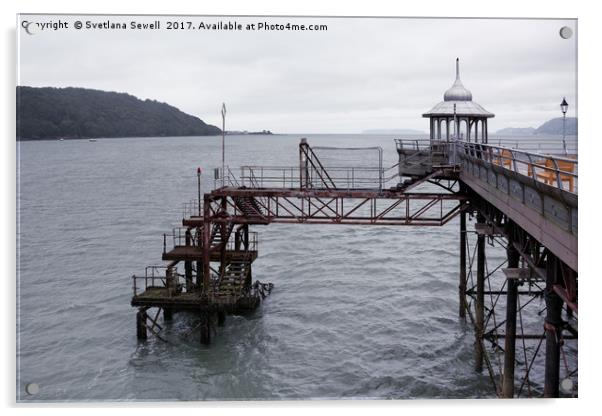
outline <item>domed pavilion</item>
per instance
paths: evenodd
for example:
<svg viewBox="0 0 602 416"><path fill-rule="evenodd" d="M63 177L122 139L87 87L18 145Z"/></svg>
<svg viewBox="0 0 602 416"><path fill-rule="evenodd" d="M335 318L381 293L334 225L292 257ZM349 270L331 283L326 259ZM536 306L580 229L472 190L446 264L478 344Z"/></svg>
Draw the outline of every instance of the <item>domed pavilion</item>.
<svg viewBox="0 0 602 416"><path fill-rule="evenodd" d="M430 137L431 141L449 141L454 138L471 142L476 142L487 143L488 139L487 123L487 119L494 117L494 114L486 110L480 105L472 100L472 94L463 84L460 78L459 69L459 60L457 57L456 62L456 78L454 83L444 94L444 100L435 105L431 110L422 115L430 119Z"/></svg>

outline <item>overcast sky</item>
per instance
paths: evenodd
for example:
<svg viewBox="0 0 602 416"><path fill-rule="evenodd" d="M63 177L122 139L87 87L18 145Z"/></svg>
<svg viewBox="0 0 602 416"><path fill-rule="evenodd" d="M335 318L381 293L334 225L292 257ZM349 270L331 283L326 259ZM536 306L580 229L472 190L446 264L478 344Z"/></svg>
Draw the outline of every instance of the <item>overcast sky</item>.
<svg viewBox="0 0 602 416"><path fill-rule="evenodd" d="M474 100L496 116L489 124L490 133L504 127L536 127L550 118L561 116L559 104L565 95L570 105L568 116L574 116L576 108L576 20L503 20L364 18L308 18L162 17L160 31L73 29L74 21L153 22L154 17L21 16L22 20L38 22L69 22L69 29L43 31L31 25L33 36L19 29L19 85L64 87L73 86L129 93L143 99L149 98L168 103L211 124L221 126L220 106L224 100L227 106L227 130L270 130L281 133L357 133L367 129L411 128L428 131L428 121L420 116L443 98L443 93L452 85L455 75L455 58L460 57L461 80L473 95ZM167 21L190 21L194 24L235 21L241 24L264 22L286 24L327 24L328 31L228 31L166 30ZM575 33L568 41L559 37L559 28L569 25Z"/></svg>

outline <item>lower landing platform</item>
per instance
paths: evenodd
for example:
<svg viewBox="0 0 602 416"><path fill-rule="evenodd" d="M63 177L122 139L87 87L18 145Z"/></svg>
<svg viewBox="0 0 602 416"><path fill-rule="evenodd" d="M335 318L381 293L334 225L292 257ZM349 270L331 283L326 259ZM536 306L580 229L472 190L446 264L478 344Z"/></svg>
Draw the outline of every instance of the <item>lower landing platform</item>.
<svg viewBox="0 0 602 416"><path fill-rule="evenodd" d="M130 304L134 307L150 308L154 307L168 309L175 311L185 310L198 312L221 311L232 313L246 312L254 310L259 306L261 300L261 296L258 292L243 296L201 296L200 292L170 294L167 288L163 287L149 287L142 293L133 297Z"/></svg>

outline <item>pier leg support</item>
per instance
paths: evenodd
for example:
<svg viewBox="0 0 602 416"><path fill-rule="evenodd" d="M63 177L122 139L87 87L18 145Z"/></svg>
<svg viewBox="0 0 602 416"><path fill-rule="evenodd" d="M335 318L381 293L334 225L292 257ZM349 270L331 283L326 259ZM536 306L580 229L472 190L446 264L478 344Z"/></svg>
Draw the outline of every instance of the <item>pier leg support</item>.
<svg viewBox="0 0 602 416"><path fill-rule="evenodd" d="M173 318L173 310L170 308L163 308L163 313L164 321L171 321Z"/></svg>
<svg viewBox="0 0 602 416"><path fill-rule="evenodd" d="M553 285L556 283L558 274L558 264L556 258L548 254L546 273L546 280L545 299L547 312L544 326L546 331L546 350L545 369L544 392L544 397L549 398L554 398L559 397L560 357L560 334L562 321L561 317L563 301L553 290Z"/></svg>
<svg viewBox="0 0 602 416"><path fill-rule="evenodd" d="M482 372L483 368L484 352L483 345L484 321L484 294L485 272L485 235L479 234L477 238L477 293L475 317L475 334L476 338L475 347L475 370L478 372ZM480 224L485 222L484 217L479 213L477 220Z"/></svg>
<svg viewBox="0 0 602 416"><path fill-rule="evenodd" d="M219 327L223 327L225 325L226 317L226 312L222 310L221 310L217 312L217 324Z"/></svg>
<svg viewBox="0 0 602 416"><path fill-rule="evenodd" d="M211 340L211 331L210 316L209 312L202 312L201 315L200 336L200 340L201 344L205 345L209 345Z"/></svg>
<svg viewBox="0 0 602 416"><path fill-rule="evenodd" d="M210 279L210 251L211 229L211 223L210 218L211 214L210 209L211 200L207 194L204 197L204 205L203 207L204 211L203 234L203 251L202 249L203 256L202 261L203 265L202 280L202 290L205 295L207 295L209 287Z"/></svg>
<svg viewBox="0 0 602 416"><path fill-rule="evenodd" d="M142 308L140 308L136 315L136 319L137 339L140 340L146 340L147 338L146 318L147 318L146 310Z"/></svg>
<svg viewBox="0 0 602 416"><path fill-rule="evenodd" d="M467 251L466 246L466 212L462 211L460 218L460 262L459 285L459 317L466 319L466 255Z"/></svg>
<svg viewBox="0 0 602 416"><path fill-rule="evenodd" d="M514 392L515 353L516 343L516 324L517 308L518 288L519 284L518 279L508 279L507 284L507 302L506 317L505 340L504 363L502 390L502 398L513 398ZM519 263L519 253L509 241L507 252L507 262L509 268L517 268Z"/></svg>
<svg viewBox="0 0 602 416"><path fill-rule="evenodd" d="M193 287L192 266L192 262L186 260L184 264L185 268L185 272L186 292L192 292ZM187 228L185 235L185 243L187 247L192 245L192 237L191 228Z"/></svg>
<svg viewBox="0 0 602 416"><path fill-rule="evenodd" d="M192 262L188 261L184 262L185 276L186 292L192 292L193 286Z"/></svg>
<svg viewBox="0 0 602 416"><path fill-rule="evenodd" d="M196 262L196 271L195 290L199 291L197 290L202 287L203 278L204 268L202 260L200 260Z"/></svg>

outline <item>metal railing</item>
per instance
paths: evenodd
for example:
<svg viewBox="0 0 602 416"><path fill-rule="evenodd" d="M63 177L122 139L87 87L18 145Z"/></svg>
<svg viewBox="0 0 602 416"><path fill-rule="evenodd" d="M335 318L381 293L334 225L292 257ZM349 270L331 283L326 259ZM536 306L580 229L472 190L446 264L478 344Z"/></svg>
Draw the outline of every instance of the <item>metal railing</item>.
<svg viewBox="0 0 602 416"><path fill-rule="evenodd" d="M233 172L229 166L226 166L225 169L226 175L223 174L224 170L219 167L214 169L214 189L222 188L220 187L224 186L228 186L237 187L243 186L239 181L237 177Z"/></svg>
<svg viewBox="0 0 602 416"><path fill-rule="evenodd" d="M522 137L518 137L506 136L502 137L498 136L490 136L488 142L496 145L500 147L508 147L514 149L542 154L553 154L564 155L564 148L561 140L558 138L542 136ZM566 139L567 152L569 155L573 154L577 154L578 148L577 138L574 136L568 136Z"/></svg>
<svg viewBox="0 0 602 416"><path fill-rule="evenodd" d="M258 247L259 243L258 234L257 232L248 232L248 245L245 249L245 242L242 236L238 237L237 238L236 233L233 234L234 238L232 238L227 242L226 249L227 251L234 250L238 251L243 249L248 252L253 251L258 251Z"/></svg>
<svg viewBox="0 0 602 416"><path fill-rule="evenodd" d="M167 253L167 241L169 237L171 237L172 243L172 247L183 246L200 246L202 241L202 236L197 234L197 229L192 229L187 237L188 228L179 227L175 227L172 230L171 236L166 233L163 234L163 254Z"/></svg>
<svg viewBox="0 0 602 416"><path fill-rule="evenodd" d="M530 152L507 147L459 141L453 143L458 155L481 160L529 177L535 180L571 193L577 193L578 181L578 160L562 156Z"/></svg>
<svg viewBox="0 0 602 416"><path fill-rule="evenodd" d="M402 150L417 151L430 151L431 147L431 139L395 139L396 147L398 151Z"/></svg>
<svg viewBox="0 0 602 416"><path fill-rule="evenodd" d="M132 278L133 285L132 287L134 296L137 296L144 292L150 288L163 288L167 286L167 279L169 267L165 266L158 266L154 265L145 267L145 274L142 276L133 275ZM184 275L177 273L176 269L172 267L169 276L175 279L175 285L178 286L185 283Z"/></svg>
<svg viewBox="0 0 602 416"><path fill-rule="evenodd" d="M303 185L313 189L320 189L331 188L348 190L359 189L381 189L390 181L398 177L398 163L388 168L377 168L345 166L327 167L320 170L308 169L306 178ZM237 181L230 180L226 181L226 186L231 186L251 188L275 188L296 189L301 187L301 171L300 167L282 166L243 166L238 169L239 173ZM324 184L322 179L327 172L329 179L329 185ZM221 180L216 180L216 184L221 185ZM229 170L230 174L234 176L233 170Z"/></svg>
<svg viewBox="0 0 602 416"><path fill-rule="evenodd" d="M171 234L163 233L163 254L166 254L168 249L168 240L172 239L172 245L169 249L182 246L202 247L202 233L196 233L197 229L191 229L189 237L186 236L187 228L181 227L174 227ZM237 233L232 233L231 237L227 243L226 250L242 250L245 246L242 235L237 237ZM257 232L249 232L248 246L245 250L258 251L258 236Z"/></svg>
<svg viewBox="0 0 602 416"><path fill-rule="evenodd" d="M195 199L188 202L183 203L183 218L189 218L195 216L202 216L203 214L203 205L202 200L200 204L199 205L199 200Z"/></svg>

